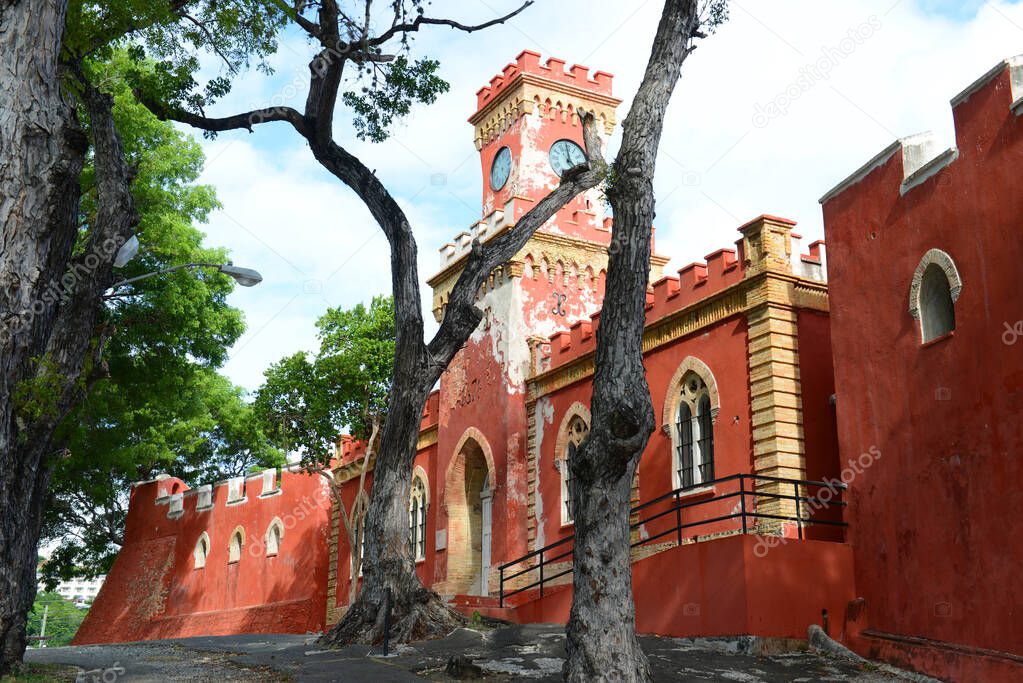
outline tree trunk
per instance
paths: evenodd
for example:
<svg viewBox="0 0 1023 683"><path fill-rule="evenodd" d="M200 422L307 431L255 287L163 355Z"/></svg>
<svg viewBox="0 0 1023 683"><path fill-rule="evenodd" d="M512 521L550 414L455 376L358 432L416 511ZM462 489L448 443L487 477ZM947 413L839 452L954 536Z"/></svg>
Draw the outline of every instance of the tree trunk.
<svg viewBox="0 0 1023 683"><path fill-rule="evenodd" d="M375 467L365 527L362 590L338 624L320 640L323 644L340 646L352 643L378 643L384 638L385 604L391 605L392 640L402 642L445 636L465 619L442 601L437 593L424 587L415 572L415 565L408 546L408 511L416 449L423 411L430 392L443 372L483 317L475 303L481 284L494 269L512 257L544 222L580 193L599 184L606 174L594 115L583 114L587 163L565 172L558 187L520 218L515 228L493 238L485 248L476 239L469 258L452 291L441 327L428 345L424 343L415 238L404 213L368 167L331 141L311 145L314 155L331 172L359 194L387 236L391 247L392 284L397 328L394 371L390 399Z"/></svg>
<svg viewBox="0 0 1023 683"><path fill-rule="evenodd" d="M422 374L409 364L397 361L389 408L375 465L369 505L364 524L365 556L362 560L362 589L339 623L321 639L322 644L379 643L384 637L385 605L391 604L391 624L390 639L394 642L406 642L445 635L464 622L463 617L443 603L435 592L424 587L415 572L415 564L408 547L408 508L416 449L422 413L433 382L424 383ZM357 581L353 568L352 582Z"/></svg>
<svg viewBox="0 0 1023 683"><path fill-rule="evenodd" d="M60 83L62 75L59 60L67 3L60 0L0 0L0 221L4 226L0 251L0 531L0 676L19 663L25 648L25 618L35 598L37 549L45 493L52 467L54 433L64 417L80 401L91 382L104 373L100 357L107 331L98 326L102 310L100 295L111 283L113 258L138 221L129 190L130 175L112 119L112 99L83 84L95 145L98 210L79 255L72 254L78 234L79 177L88 145Z"/></svg>
<svg viewBox="0 0 1023 683"><path fill-rule="evenodd" d="M587 162L563 172L559 185L518 220L514 230L508 230L487 241L485 247L477 240L451 292L444 319L430 343L425 343L415 235L404 211L370 168L332 139L332 122L341 74L346 60L337 34L338 5L332 0L323 0L314 34L324 48L310 64L311 81L304 114L288 106L211 119L150 101L146 103L159 117L172 119L209 131L231 130L274 121L288 121L307 142L316 160L360 198L388 239L396 324L395 367L388 407L374 473L365 528L362 591L341 620L320 642L326 645L379 642L383 637L385 596L391 595L393 636L398 642L444 635L464 619L419 582L408 546L408 508L419 429L427 397L443 372L483 317L475 302L485 278L515 255L547 220L579 194L600 184L607 174L594 115L581 112ZM419 23L396 26L373 40L376 47L397 33L419 30ZM473 28L445 21L441 22L472 32L507 19L528 6L527 2L517 11L502 18Z"/></svg>
<svg viewBox="0 0 1023 683"><path fill-rule="evenodd" d="M589 435L570 464L575 485L573 508L575 531L573 602L567 629L567 659L563 671L568 681L650 681L649 665L635 635L635 608L632 595L629 514L631 485L642 453L655 426L655 416L643 365L642 346L651 252L651 231L655 210L653 177L665 110L699 22L697 0L666 0L645 76L623 125L623 145L614 165L614 180L607 193L614 215L605 297L598 327L591 409L592 423Z"/></svg>
<svg viewBox="0 0 1023 683"><path fill-rule="evenodd" d="M20 661L25 648L26 617L36 594L35 567L44 493L51 471L43 462L47 444L39 441L18 407L23 382L34 375L34 359L44 356L49 330L57 316L57 303L49 283L62 275L74 244L78 202L78 178L84 164L85 140L58 87L58 60L67 3L56 0L32 2L0 2L0 222L4 227L0 251L0 445L0 677L10 672Z"/></svg>

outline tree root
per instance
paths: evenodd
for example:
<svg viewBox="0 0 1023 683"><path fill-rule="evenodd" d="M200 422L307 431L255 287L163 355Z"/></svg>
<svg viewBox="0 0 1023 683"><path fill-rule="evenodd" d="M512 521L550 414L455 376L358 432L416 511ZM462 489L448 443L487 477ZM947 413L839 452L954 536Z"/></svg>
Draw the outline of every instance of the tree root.
<svg viewBox="0 0 1023 683"><path fill-rule="evenodd" d="M394 594L391 613L389 643L404 643L445 637L455 629L464 625L466 621L462 615L443 602L437 593L420 586L404 595ZM318 640L318 644L325 647L337 648L353 644L379 645L384 639L384 600L374 600L364 592L356 600L338 624Z"/></svg>

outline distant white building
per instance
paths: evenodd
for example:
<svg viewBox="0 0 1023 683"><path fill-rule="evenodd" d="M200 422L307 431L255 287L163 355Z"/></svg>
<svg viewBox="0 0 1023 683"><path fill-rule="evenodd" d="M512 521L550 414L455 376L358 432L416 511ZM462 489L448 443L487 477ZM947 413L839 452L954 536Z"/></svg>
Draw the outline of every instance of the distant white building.
<svg viewBox="0 0 1023 683"><path fill-rule="evenodd" d="M105 579L105 574L92 579L76 578L58 584L55 591L65 599L77 603L91 603L98 593Z"/></svg>

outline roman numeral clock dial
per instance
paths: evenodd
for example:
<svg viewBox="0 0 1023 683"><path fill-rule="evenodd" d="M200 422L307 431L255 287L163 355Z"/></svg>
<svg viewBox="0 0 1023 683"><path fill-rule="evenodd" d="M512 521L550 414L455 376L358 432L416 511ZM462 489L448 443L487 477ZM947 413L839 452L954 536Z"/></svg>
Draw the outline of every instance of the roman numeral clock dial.
<svg viewBox="0 0 1023 683"><path fill-rule="evenodd" d="M562 139L555 142L550 149L549 156L551 167L559 177L567 170L575 166L583 164L586 162L585 154L582 148L574 142L566 139Z"/></svg>

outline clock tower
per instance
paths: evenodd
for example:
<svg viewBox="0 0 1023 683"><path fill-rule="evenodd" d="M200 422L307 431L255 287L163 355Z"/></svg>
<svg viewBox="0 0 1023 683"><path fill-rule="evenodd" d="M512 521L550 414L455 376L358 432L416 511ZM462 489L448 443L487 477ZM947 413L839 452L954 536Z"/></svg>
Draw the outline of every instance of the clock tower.
<svg viewBox="0 0 1023 683"><path fill-rule="evenodd" d="M527 551L527 482L526 380L532 371L530 345L600 311L612 225L598 187L577 196L539 229L521 251L490 275L477 301L485 318L441 378L437 477L442 477L445 494L440 514L447 517L447 566L437 565L441 593L485 592L488 570ZM440 250L440 271L428 281L433 290L433 311L438 322L443 318L448 297L467 259L473 239L488 240L506 230L513 230L518 220L558 185L561 172L583 161L583 129L578 111L594 112L603 146L615 128L618 99L612 96L612 74L575 65L566 71L564 61L552 58L542 64L538 53L525 50L477 93L477 111L469 118L482 165L482 218ZM654 256L651 277L658 278L667 259Z"/></svg>

